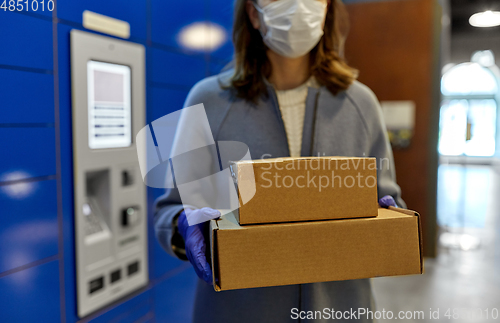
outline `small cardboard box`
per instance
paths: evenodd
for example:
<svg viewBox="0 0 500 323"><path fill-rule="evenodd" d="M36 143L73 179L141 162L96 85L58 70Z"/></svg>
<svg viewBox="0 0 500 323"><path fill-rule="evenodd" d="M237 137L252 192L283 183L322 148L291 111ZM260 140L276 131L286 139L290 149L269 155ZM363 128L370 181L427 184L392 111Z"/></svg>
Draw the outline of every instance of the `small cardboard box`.
<svg viewBox="0 0 500 323"><path fill-rule="evenodd" d="M217 220L212 220L210 226L211 231L210 240L212 268L214 280L214 290L219 291L249 288L368 278L384 276L423 274L422 245L419 215L413 211L391 207L391 209L378 209L378 217L357 219L351 219L240 226L231 212Z"/></svg>
<svg viewBox="0 0 500 323"><path fill-rule="evenodd" d="M235 216L239 224L277 223L303 221L377 216L378 203L377 198L377 166L375 158L338 157L307 157L293 158L262 159L257 160L234 162L230 164L231 173L237 188L240 207Z"/></svg>

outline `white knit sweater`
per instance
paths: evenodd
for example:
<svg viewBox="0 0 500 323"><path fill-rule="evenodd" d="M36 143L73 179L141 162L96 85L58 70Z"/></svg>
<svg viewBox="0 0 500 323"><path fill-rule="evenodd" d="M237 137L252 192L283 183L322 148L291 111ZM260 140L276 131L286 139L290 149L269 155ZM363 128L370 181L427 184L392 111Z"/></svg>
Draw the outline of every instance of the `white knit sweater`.
<svg viewBox="0 0 500 323"><path fill-rule="evenodd" d="M303 127L305 112L306 100L309 87L317 87L317 82L312 76L307 82L293 89L276 91L278 102L285 128L291 157L300 157L301 153Z"/></svg>

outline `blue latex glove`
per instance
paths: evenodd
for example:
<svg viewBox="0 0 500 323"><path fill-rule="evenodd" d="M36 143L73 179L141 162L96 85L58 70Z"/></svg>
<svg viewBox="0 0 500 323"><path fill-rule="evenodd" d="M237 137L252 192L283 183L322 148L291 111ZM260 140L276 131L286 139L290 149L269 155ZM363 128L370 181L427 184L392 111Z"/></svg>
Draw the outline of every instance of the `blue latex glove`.
<svg viewBox="0 0 500 323"><path fill-rule="evenodd" d="M197 275L203 280L209 284L212 284L212 273L210 265L207 260L206 253L206 239L204 235L205 229L208 222L203 222L195 225L189 226L186 215L190 217L192 216L197 218L204 217L208 219L216 218L221 215L219 211L207 208L193 210L189 209L183 210L179 216L177 224L179 232L183 238L185 243L186 256L193 266Z"/></svg>
<svg viewBox="0 0 500 323"><path fill-rule="evenodd" d="M398 207L393 197L389 195L387 195L379 199L379 205L384 208L389 208L389 206Z"/></svg>

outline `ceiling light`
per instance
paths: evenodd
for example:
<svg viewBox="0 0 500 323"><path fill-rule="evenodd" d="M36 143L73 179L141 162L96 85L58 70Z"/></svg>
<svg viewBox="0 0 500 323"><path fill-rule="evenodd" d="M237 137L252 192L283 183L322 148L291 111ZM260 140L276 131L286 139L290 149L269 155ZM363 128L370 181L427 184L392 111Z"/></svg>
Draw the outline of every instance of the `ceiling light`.
<svg viewBox="0 0 500 323"><path fill-rule="evenodd" d="M182 46L188 49L200 51L213 51L219 48L226 41L227 37L225 30L220 26L216 24L208 22L197 22L183 28L178 35L178 40L181 45Z"/></svg>
<svg viewBox="0 0 500 323"><path fill-rule="evenodd" d="M494 11L488 10L488 11L477 13L471 16L469 20L469 22L472 26L477 27L490 27L499 26L500 24L500 12L498 11Z"/></svg>

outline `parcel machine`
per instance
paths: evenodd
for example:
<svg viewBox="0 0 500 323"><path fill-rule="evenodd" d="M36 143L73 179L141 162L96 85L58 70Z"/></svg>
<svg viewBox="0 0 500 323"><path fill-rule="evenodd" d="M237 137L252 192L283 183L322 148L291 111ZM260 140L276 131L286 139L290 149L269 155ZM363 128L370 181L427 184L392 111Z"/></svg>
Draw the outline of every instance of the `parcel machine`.
<svg viewBox="0 0 500 323"><path fill-rule="evenodd" d="M75 238L78 316L83 317L148 284L146 187L142 182L136 149L135 137L138 131L145 126L145 49L141 45L85 32L74 29L71 33L71 62L74 172Z"/></svg>

